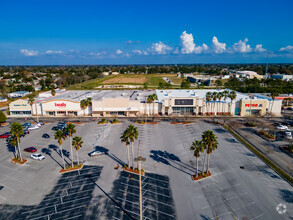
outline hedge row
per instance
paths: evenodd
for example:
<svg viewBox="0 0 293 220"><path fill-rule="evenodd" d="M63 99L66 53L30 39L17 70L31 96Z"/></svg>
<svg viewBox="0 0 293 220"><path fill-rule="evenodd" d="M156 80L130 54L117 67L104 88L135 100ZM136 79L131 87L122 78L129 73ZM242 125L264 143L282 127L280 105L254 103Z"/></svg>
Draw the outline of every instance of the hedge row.
<svg viewBox="0 0 293 220"><path fill-rule="evenodd" d="M226 125L222 124L222 126L231 133L240 141L249 149L256 155L261 159L274 170L285 179L292 185L293 185L293 178L286 173L270 160L256 149L251 145L235 132L230 128Z"/></svg>

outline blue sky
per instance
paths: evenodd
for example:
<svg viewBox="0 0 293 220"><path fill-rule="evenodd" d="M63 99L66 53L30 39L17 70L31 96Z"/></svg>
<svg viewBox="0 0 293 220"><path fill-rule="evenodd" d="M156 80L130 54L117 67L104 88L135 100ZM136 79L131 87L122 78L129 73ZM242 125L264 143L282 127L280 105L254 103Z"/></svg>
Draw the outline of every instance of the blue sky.
<svg viewBox="0 0 293 220"><path fill-rule="evenodd" d="M293 17L291 13L293 6L293 0L280 0L276 1L268 0L253 0L239 1L235 0L175 1L153 0L143 1L86 1L61 0L41 1L11 1L1 1L0 26L0 65L94 64L130 64L209 63L249 63L266 62L267 53L269 56L269 62L293 62Z"/></svg>

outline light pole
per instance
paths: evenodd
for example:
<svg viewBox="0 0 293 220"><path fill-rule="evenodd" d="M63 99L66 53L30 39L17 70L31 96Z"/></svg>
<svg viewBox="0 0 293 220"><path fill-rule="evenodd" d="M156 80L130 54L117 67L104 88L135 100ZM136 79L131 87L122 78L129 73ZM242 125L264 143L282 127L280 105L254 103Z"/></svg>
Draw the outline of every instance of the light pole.
<svg viewBox="0 0 293 220"><path fill-rule="evenodd" d="M139 140L138 151L138 157L133 160L136 162L138 162L139 178L139 195L140 211L140 220L144 219L143 218L142 213L142 194L141 179L141 161L144 161L142 162L146 161L146 158L144 158L141 156L140 155L140 142Z"/></svg>

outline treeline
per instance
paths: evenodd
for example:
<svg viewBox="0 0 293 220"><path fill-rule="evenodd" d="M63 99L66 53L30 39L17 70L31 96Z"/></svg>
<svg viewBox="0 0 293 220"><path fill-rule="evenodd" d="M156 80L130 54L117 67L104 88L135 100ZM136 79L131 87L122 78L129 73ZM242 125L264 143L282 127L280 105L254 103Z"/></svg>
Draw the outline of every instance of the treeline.
<svg viewBox="0 0 293 220"><path fill-rule="evenodd" d="M226 87L232 90L234 90L245 93L271 93L275 92L281 94L289 94L293 93L293 81L284 81L277 79L262 79L260 80L256 78L250 79L245 79L241 80L237 78L233 77L226 83L225 84Z"/></svg>

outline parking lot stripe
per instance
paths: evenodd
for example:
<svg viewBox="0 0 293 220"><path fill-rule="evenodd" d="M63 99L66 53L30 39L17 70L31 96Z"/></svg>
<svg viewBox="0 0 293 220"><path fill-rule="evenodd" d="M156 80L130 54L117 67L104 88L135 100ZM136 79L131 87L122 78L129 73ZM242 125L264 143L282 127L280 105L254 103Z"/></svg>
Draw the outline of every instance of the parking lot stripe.
<svg viewBox="0 0 293 220"><path fill-rule="evenodd" d="M17 179L10 176L4 174L0 174L0 176L4 176L15 181L22 183L25 183L22 181Z"/></svg>
<svg viewBox="0 0 293 220"><path fill-rule="evenodd" d="M201 208L201 209L205 209L220 203L222 203L226 201L228 201L235 198L244 196L245 195L249 193L247 192L245 193L231 197L228 198L223 200L220 202L211 204L207 206Z"/></svg>
<svg viewBox="0 0 293 220"><path fill-rule="evenodd" d="M264 214L261 214L255 217L250 219L251 220L257 219L258 218L264 216Z"/></svg>
<svg viewBox="0 0 293 220"><path fill-rule="evenodd" d="M2 186L3 186L8 189L14 192L15 192L15 190L1 183L0 184Z"/></svg>
<svg viewBox="0 0 293 220"><path fill-rule="evenodd" d="M0 196L0 198L1 198L6 201L6 198L2 196Z"/></svg>

